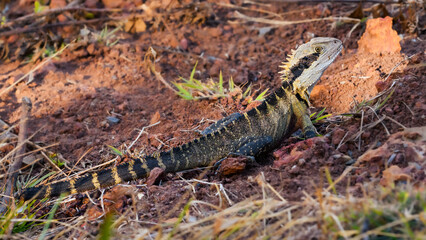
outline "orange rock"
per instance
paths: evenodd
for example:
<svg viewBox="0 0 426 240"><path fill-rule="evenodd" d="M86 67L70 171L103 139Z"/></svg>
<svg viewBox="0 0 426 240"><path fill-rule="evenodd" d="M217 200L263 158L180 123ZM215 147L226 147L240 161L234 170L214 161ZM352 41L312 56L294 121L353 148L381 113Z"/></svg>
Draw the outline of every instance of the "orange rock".
<svg viewBox="0 0 426 240"><path fill-rule="evenodd" d="M67 5L66 1L64 0L52 0L49 5L50 9L65 8ZM64 22L68 19L67 18L64 14L59 14L57 18L58 18L59 22Z"/></svg>
<svg viewBox="0 0 426 240"><path fill-rule="evenodd" d="M121 7L124 3L126 1L120 0L102 0L102 2L106 8L116 8Z"/></svg>
<svg viewBox="0 0 426 240"><path fill-rule="evenodd" d="M403 169L402 169L396 165L392 165L387 169L383 171L383 177L380 181L380 183L384 186L388 186L392 185L395 181L405 181L410 180L413 178L411 176L405 173Z"/></svg>
<svg viewBox="0 0 426 240"><path fill-rule="evenodd" d="M88 8L96 8L98 3L98 0L87 0L84 2L84 6Z"/></svg>
<svg viewBox="0 0 426 240"><path fill-rule="evenodd" d="M50 3L49 7L51 8L49 9L62 8L63 8L67 6L67 4L65 0L51 0Z"/></svg>
<svg viewBox="0 0 426 240"><path fill-rule="evenodd" d="M392 29L392 18L388 16L384 18L371 19L367 21L366 31L358 42L358 48L359 52L372 53L382 53L384 52L399 53L401 49L400 42L399 44L400 39L396 31Z"/></svg>
<svg viewBox="0 0 426 240"><path fill-rule="evenodd" d="M103 210L97 207L98 206L93 205L93 206L89 208L86 212L87 219L90 221L92 221L96 220L102 216L104 215Z"/></svg>

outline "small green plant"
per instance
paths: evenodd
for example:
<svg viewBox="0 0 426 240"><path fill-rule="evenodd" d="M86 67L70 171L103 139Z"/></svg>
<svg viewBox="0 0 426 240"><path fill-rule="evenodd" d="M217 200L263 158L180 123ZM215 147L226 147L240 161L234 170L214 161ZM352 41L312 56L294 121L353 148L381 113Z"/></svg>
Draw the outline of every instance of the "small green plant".
<svg viewBox="0 0 426 240"><path fill-rule="evenodd" d="M6 25L6 17L4 16L2 16L0 21L0 25L3 26L5 23Z"/></svg>
<svg viewBox="0 0 426 240"><path fill-rule="evenodd" d="M97 36L97 42L104 43L106 47L111 47L115 45L119 42L119 40L115 34L116 34L117 30L118 32L121 28L122 27L118 27L110 31L108 31L108 26L105 26L102 30Z"/></svg>
<svg viewBox="0 0 426 240"><path fill-rule="evenodd" d="M389 189L383 188L376 198L371 198L359 199L357 203L348 203L347 207L337 216L341 224L345 229L345 232L340 231L336 223L333 219L323 219L328 223L327 229L333 232L337 232L341 236L358 236L361 240L361 235L369 236L370 239L421 239L415 236L420 236L426 222L422 219L426 210L426 195L412 189L396 188L398 189Z"/></svg>
<svg viewBox="0 0 426 240"><path fill-rule="evenodd" d="M189 100L211 99L215 99L228 97L232 93L236 91L241 91L239 87L236 87L233 81L232 76L228 81L228 90L224 86L224 82L222 72L219 73L219 80L220 81L216 82L211 79L206 83L203 82L194 78L195 73L198 62L197 61L192 70L189 78L179 77L182 82L175 82L173 83L176 87L178 89L177 94L184 99ZM261 101L264 97L268 90L268 88L254 99L254 101ZM251 91L251 87L250 85L242 95L242 98L245 98L250 95ZM247 99L249 104L252 100L252 99Z"/></svg>
<svg viewBox="0 0 426 240"><path fill-rule="evenodd" d="M59 167L61 167L65 165L65 162L61 161L58 157L56 153L53 153L49 155L50 160L56 165Z"/></svg>
<svg viewBox="0 0 426 240"><path fill-rule="evenodd" d="M107 240L111 239L114 235L114 213L110 212L108 212L105 217L102 223L101 224L99 231L99 234L97 239L102 240Z"/></svg>
<svg viewBox="0 0 426 240"><path fill-rule="evenodd" d="M43 1L39 2L41 1L35 1L34 4L34 13L39 13L45 10L46 8L47 10L47 7L42 5L44 3Z"/></svg>
<svg viewBox="0 0 426 240"><path fill-rule="evenodd" d="M395 89L396 88L392 87L391 88L387 90L382 92L378 95L372 99L368 100L364 100L356 105L354 109L355 114L356 113L359 113L365 109L366 108L368 108L375 111L376 112L378 111L384 106L394 93ZM383 97L385 93L389 93L384 98Z"/></svg>
<svg viewBox="0 0 426 240"><path fill-rule="evenodd" d="M319 113L315 112L310 115L311 121L312 119L312 123L317 123L323 119L325 119L331 116L332 116L332 114L328 114L324 115L323 114L326 109L327 108L323 108Z"/></svg>
<svg viewBox="0 0 426 240"><path fill-rule="evenodd" d="M174 224L172 231L169 233L168 238L169 239L173 239L174 234L178 228L179 226L182 222L185 216L188 214L190 206L191 206L192 199L190 199L184 207L183 209L180 213L177 220Z"/></svg>

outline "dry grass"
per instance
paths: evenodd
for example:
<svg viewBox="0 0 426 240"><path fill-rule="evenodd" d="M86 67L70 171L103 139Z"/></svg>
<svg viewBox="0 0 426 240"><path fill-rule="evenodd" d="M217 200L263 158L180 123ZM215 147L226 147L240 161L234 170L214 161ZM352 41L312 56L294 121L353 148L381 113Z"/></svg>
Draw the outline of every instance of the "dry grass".
<svg viewBox="0 0 426 240"><path fill-rule="evenodd" d="M252 197L232 205L226 208L197 200L181 201L184 205L178 218L171 218L159 223L148 222L139 220L138 214L141 210L137 201L122 214L110 223L101 225L111 229L104 229L100 232L111 234L118 239L128 238L147 239L281 239L285 238L296 239L318 238L345 239L422 239L426 236L426 192L422 190L425 186L414 186L409 183L402 185L383 188L372 182L358 187L361 193L354 188L348 187L342 192L332 193L336 190L332 186L344 178L348 171L344 172L342 177L333 182L330 177L329 188L317 188L313 195L306 193L304 198L297 202L289 202L282 198L265 180L262 173L256 177L256 181L262 191L262 195ZM81 227L88 223L87 219L79 217L64 219L47 218L48 213L43 216L35 217L35 213L49 205L54 207L49 212L51 217L59 203L34 202L28 205L19 205L0 219L2 237L19 236L24 233L26 237L35 236L41 236L43 227L47 238L55 236L59 239L67 238L71 236L79 236L85 238L93 238L93 233ZM8 235L7 229L12 229L13 235ZM49 223L54 225L49 229L45 226ZM224 194L219 194L217 198L223 198ZM13 228L9 227L14 224Z"/></svg>
<svg viewBox="0 0 426 240"><path fill-rule="evenodd" d="M188 201L179 218L171 222L154 224L150 228L130 216L126 220L127 224L117 231L116 237L121 238L156 239L283 239L284 237L292 239L306 239L314 237L335 239L339 238L350 239L378 239L382 237L405 239L423 239L426 235L425 225L426 221L426 193L410 185L379 189L372 184L361 187L364 195L357 198L349 189L343 194L334 194L325 189L317 189L316 195L312 196L306 193L304 199L299 202L289 202L276 195L259 174L257 181L263 191L263 196L252 197L222 210L218 207L205 202L195 201ZM204 205L213 209L203 217L199 217L197 209Z"/></svg>

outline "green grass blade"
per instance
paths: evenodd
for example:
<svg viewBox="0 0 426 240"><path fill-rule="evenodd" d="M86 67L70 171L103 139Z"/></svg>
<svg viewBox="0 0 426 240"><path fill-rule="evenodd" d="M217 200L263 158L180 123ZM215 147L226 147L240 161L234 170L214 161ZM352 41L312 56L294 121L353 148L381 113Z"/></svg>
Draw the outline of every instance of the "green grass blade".
<svg viewBox="0 0 426 240"><path fill-rule="evenodd" d="M113 151L113 153L119 156L123 156L123 153L121 151L114 147L110 145L106 145Z"/></svg>
<svg viewBox="0 0 426 240"><path fill-rule="evenodd" d="M223 94L224 93L223 86L223 80L222 71L220 71L219 78L219 93Z"/></svg>
<svg viewBox="0 0 426 240"><path fill-rule="evenodd" d="M317 118L323 114L326 109L327 108L323 108L316 116L315 118Z"/></svg>
<svg viewBox="0 0 426 240"><path fill-rule="evenodd" d="M325 168L325 172L327 180L332 189L334 194L338 194L337 193L336 189L334 185L335 185L332 179L329 169L326 166Z"/></svg>
<svg viewBox="0 0 426 240"><path fill-rule="evenodd" d="M395 90L395 88L393 88L391 92L387 96L382 103L380 103L378 107L375 109L377 110L381 109L390 98L393 94Z"/></svg>
<svg viewBox="0 0 426 240"><path fill-rule="evenodd" d="M97 239L102 240L108 240L112 238L114 234L114 230L113 226L114 222L114 214L110 212L108 213L107 213L101 225L99 230L99 234Z"/></svg>
<svg viewBox="0 0 426 240"><path fill-rule="evenodd" d="M190 76L190 80L192 80L194 77L196 69L196 67L198 63L198 61L197 61L194 66Z"/></svg>
<svg viewBox="0 0 426 240"><path fill-rule="evenodd" d="M35 186L45 179L56 173L57 172L54 171L50 172L38 179L33 183L31 183L27 186L29 187L33 187Z"/></svg>
<svg viewBox="0 0 426 240"><path fill-rule="evenodd" d="M262 101L264 99L264 95L268 92L269 88L267 89L260 94L256 97L255 101Z"/></svg>
<svg viewBox="0 0 426 240"><path fill-rule="evenodd" d="M231 77L228 82L229 84L229 90L232 92L234 90L235 86L234 82L232 77Z"/></svg>
<svg viewBox="0 0 426 240"><path fill-rule="evenodd" d="M250 85L243 94L243 96L242 94L243 98L248 97L246 96L250 95L251 87L251 85Z"/></svg>
<svg viewBox="0 0 426 240"><path fill-rule="evenodd" d="M173 83L179 90L179 92L177 94L186 100L190 100L194 99L191 93L184 88L181 83Z"/></svg>
<svg viewBox="0 0 426 240"><path fill-rule="evenodd" d="M190 199L186 205L185 205L183 210L181 212L178 217L178 219L175 224L171 232L169 233L168 238L169 239L173 239L173 235L176 231L178 227L189 210L189 208L191 205L192 199Z"/></svg>
<svg viewBox="0 0 426 240"><path fill-rule="evenodd" d="M58 200L55 204L50 212L47 220L45 224L41 234L40 235L38 239L41 240L43 240L45 237L47 233L47 231L51 223L55 213L57 210L59 206L60 202L62 202L63 196L63 194L62 193Z"/></svg>

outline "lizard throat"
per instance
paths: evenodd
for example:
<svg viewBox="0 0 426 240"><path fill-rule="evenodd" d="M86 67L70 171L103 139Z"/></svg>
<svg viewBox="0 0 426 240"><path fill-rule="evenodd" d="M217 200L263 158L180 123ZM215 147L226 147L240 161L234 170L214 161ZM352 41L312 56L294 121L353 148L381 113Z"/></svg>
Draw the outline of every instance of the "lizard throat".
<svg viewBox="0 0 426 240"><path fill-rule="evenodd" d="M300 59L295 65L291 66L289 70L289 74L288 78L290 85L294 85L293 84L302 74L305 70L309 68L312 64L313 63L318 60L320 53L315 53L308 55Z"/></svg>

